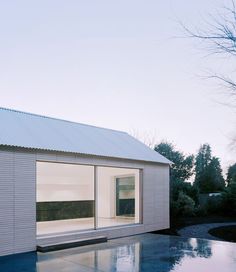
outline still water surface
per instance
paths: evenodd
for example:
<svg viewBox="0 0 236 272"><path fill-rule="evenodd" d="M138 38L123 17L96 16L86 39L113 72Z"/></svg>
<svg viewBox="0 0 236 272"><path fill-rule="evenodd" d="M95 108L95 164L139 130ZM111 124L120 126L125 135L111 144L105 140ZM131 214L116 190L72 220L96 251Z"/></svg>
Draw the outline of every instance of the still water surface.
<svg viewBox="0 0 236 272"><path fill-rule="evenodd" d="M13 256L0 257L0 272L7 272L67 272L110 271L123 271L127 272L132 271L183 272L236 272L236 243L231 243L198 239L191 238L191 239L153 234L143 234L129 237L111 240L106 243L70 249L48 253L30 253L13 255Z"/></svg>

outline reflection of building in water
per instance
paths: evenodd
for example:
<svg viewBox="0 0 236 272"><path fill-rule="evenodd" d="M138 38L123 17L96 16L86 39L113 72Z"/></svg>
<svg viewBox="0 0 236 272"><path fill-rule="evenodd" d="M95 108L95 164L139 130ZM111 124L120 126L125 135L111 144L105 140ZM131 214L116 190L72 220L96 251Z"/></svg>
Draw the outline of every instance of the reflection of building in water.
<svg viewBox="0 0 236 272"><path fill-rule="evenodd" d="M167 272L171 271L172 268L175 263L176 259L175 260L176 256L172 255L171 248L171 243L172 237L165 235L167 236L159 236L158 239L150 239L144 240L141 242L140 261L140 271L156 271Z"/></svg>
<svg viewBox="0 0 236 272"><path fill-rule="evenodd" d="M236 246L232 243L228 243L198 239L189 239L177 237L163 236L149 234L145 235L124 238L116 240L112 240L106 243L85 247L70 249L68 251L42 254L30 253L4 257L0 261L0 271L80 271L86 269L93 271L123 271L127 272L138 271L185 272L201 271L219 271L230 272L235 271L236 263Z"/></svg>
<svg viewBox="0 0 236 272"><path fill-rule="evenodd" d="M126 245L119 245L115 243L111 243L107 243L93 246L93 248L89 247L89 248L84 247L72 249L70 250L70 254L63 257L63 261L74 263L100 271L123 271L127 272L132 271L139 271L140 263L140 249L141 247L140 242L131 243ZM42 255L39 255L37 267L38 270L41 271L47 270L50 264L58 262L58 257L51 255L50 260ZM64 271L70 271L69 269Z"/></svg>
<svg viewBox="0 0 236 272"><path fill-rule="evenodd" d="M134 243L136 244L125 246L120 247L117 249L117 253L115 257L114 255L114 263L116 263L116 269L119 271L139 271L140 253L140 243Z"/></svg>

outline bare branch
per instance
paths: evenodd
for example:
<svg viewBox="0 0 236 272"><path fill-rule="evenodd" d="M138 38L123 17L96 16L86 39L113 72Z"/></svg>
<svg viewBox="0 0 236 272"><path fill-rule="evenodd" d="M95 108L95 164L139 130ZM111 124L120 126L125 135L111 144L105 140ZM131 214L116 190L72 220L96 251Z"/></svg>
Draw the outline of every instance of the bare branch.
<svg viewBox="0 0 236 272"><path fill-rule="evenodd" d="M224 10L225 12L219 16L217 16L221 18L218 18L211 16L212 23L207 22L206 30L202 30L196 29L195 31L190 29L180 22L181 26L187 34L187 36L191 38L195 38L199 39L208 43L213 53L222 54L227 54L236 55L236 15L235 4L232 0L232 7L225 7Z"/></svg>
<svg viewBox="0 0 236 272"><path fill-rule="evenodd" d="M208 77L211 78L216 79L223 83L224 88L227 88L229 91L229 95L233 97L236 97L236 82L234 82L231 78L215 74L216 75L212 75Z"/></svg>
<svg viewBox="0 0 236 272"><path fill-rule="evenodd" d="M149 147L153 149L157 142L158 142L157 138L157 134L156 131L147 131L141 132L136 129L131 129L129 133L134 137L142 142Z"/></svg>
<svg viewBox="0 0 236 272"><path fill-rule="evenodd" d="M184 31L187 35L187 37L199 40L205 45L207 45L207 51L214 55L215 54L225 56L229 56L232 60L236 55L236 0L231 0L231 4L227 7L223 7L221 10L221 13L218 12L217 16L209 16L208 19L209 19L204 30L197 29L193 30L187 27L182 23L180 23ZM230 107L235 107L236 103L236 83L235 70L231 71L231 75L221 75L217 73L213 74L207 77L211 79L217 80L221 90L225 90L228 96L230 103L225 103L221 101L221 104L227 105ZM234 136L232 140L231 147L236 150L236 136ZM230 67L231 63L229 63L227 67Z"/></svg>

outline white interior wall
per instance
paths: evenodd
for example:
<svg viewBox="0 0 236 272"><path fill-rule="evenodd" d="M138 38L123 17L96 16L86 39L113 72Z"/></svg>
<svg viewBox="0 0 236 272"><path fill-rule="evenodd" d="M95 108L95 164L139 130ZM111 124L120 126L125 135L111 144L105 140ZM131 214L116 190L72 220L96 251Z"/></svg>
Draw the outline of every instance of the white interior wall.
<svg viewBox="0 0 236 272"><path fill-rule="evenodd" d="M37 202L52 201L63 201L90 200L94 200L94 169L92 166L88 166L71 164L64 164L41 162L37 162Z"/></svg>
<svg viewBox="0 0 236 272"><path fill-rule="evenodd" d="M110 218L115 217L116 209L116 203L115 178L125 176L135 176L135 222L139 222L139 170L137 169L114 168L109 167L97 167L98 190L98 217L106 218Z"/></svg>

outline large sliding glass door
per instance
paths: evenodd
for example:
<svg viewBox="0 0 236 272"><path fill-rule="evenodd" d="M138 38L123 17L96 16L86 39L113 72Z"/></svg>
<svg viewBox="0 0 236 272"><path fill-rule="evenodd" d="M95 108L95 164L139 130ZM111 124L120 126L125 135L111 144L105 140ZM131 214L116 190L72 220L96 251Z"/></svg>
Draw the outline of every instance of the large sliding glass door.
<svg viewBox="0 0 236 272"><path fill-rule="evenodd" d="M140 223L140 197L139 170L137 169L118 168L112 167L97 167L97 195L96 199L97 207L97 227L109 227L113 226L129 224Z"/></svg>
<svg viewBox="0 0 236 272"><path fill-rule="evenodd" d="M129 224L140 223L140 186L139 169L132 169L71 164L44 162L37 162L37 201L36 205L37 225L37 234L40 235L55 233L85 230Z"/></svg>
<svg viewBox="0 0 236 272"><path fill-rule="evenodd" d="M37 162L37 205L36 203L37 211L37 234L41 235L50 233L70 231L78 230L93 229L94 227L94 208L95 204L94 193L94 167L90 166L70 164L55 163Z"/></svg>

